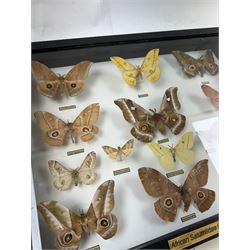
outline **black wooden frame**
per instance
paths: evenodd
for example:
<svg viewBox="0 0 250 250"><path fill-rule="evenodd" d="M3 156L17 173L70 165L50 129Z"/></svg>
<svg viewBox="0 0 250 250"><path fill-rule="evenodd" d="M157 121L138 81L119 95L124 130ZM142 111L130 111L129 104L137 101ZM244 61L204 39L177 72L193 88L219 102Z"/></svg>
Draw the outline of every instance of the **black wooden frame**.
<svg viewBox="0 0 250 250"><path fill-rule="evenodd" d="M219 34L219 29L216 27L212 28L186 30L146 33L121 35L85 38L58 40L51 41L33 42L32 45L32 60L37 60L44 63L50 67L60 67L73 65L83 60L89 60L95 62L109 61L111 56L120 56L126 58L143 57L149 49L156 48L156 47L160 49L160 54L167 54L174 50L189 51L212 49L218 58L219 56L219 50L218 46ZM168 240L183 234L216 221L219 219L219 215L217 214L199 222L190 225L147 242L141 245L133 247L132 249L169 249ZM215 235L190 247L194 247L218 236L219 235Z"/></svg>

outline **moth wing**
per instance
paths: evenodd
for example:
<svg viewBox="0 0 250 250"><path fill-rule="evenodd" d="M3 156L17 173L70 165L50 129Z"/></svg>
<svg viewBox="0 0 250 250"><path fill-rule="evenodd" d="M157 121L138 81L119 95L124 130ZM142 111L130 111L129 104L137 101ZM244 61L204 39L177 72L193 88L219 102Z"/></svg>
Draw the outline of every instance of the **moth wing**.
<svg viewBox="0 0 250 250"><path fill-rule="evenodd" d="M93 63L89 61L82 61L74 66L67 74L64 79L65 85L69 96L75 96L79 94L80 94L83 89L83 80L85 80L87 78L90 68Z"/></svg>
<svg viewBox="0 0 250 250"><path fill-rule="evenodd" d="M219 108L219 92L214 89L211 87L205 84L204 83L201 87L205 95L210 98L211 101L216 108Z"/></svg>
<svg viewBox="0 0 250 250"><path fill-rule="evenodd" d="M88 210L87 215L88 226L93 230L97 232L102 238L107 239L111 238L116 233L117 229L117 219L115 215L110 212L113 210L115 204L114 197L114 181L112 180L108 180L98 187L97 191L96 191L90 206Z"/></svg>
<svg viewBox="0 0 250 250"><path fill-rule="evenodd" d="M177 87L171 87L167 89L164 94L160 108L160 110L164 110L168 111L172 110L176 111L180 109L181 107L181 105L179 101L177 93L178 89Z"/></svg>
<svg viewBox="0 0 250 250"><path fill-rule="evenodd" d="M153 119L151 113L146 110L142 107L131 100L129 99L123 98L119 98L121 99L116 99L114 102L121 110L126 121L127 121L130 123L134 124L139 121L145 121Z"/></svg>
<svg viewBox="0 0 250 250"><path fill-rule="evenodd" d="M149 148L151 149L154 154L160 158L160 163L164 168L168 169L168 170L173 168L174 166L174 161L173 156L170 149L154 142L149 142L151 143L148 143Z"/></svg>
<svg viewBox="0 0 250 250"><path fill-rule="evenodd" d="M179 192L179 188L172 182L166 177L156 170L152 168L145 167L141 167L138 171L139 176L144 188L144 189L150 196L155 197L160 197L164 195L173 193L178 192Z"/></svg>
<svg viewBox="0 0 250 250"><path fill-rule="evenodd" d="M43 112L39 111L34 113L34 115L37 121L38 125L43 132L43 141L47 144L51 146L59 146L63 145L65 136L69 129L68 125L65 122L58 118L54 115L48 112Z"/></svg>
<svg viewBox="0 0 250 250"><path fill-rule="evenodd" d="M149 51L143 61L141 68L142 71L150 82L154 82L160 79L160 69L158 66L159 62L158 61L159 49L157 48Z"/></svg>
<svg viewBox="0 0 250 250"><path fill-rule="evenodd" d="M192 195L192 197L198 208L200 212L204 212L210 208L214 202L215 200L215 192L212 190L204 188L198 188L195 190L193 190Z"/></svg>
<svg viewBox="0 0 250 250"><path fill-rule="evenodd" d="M183 186L184 194L183 203L184 201L184 210L187 211L191 202L192 196L193 191L206 185L207 184L208 176L208 161L209 160L206 159L202 160L197 163L196 164L189 173L187 177Z"/></svg>
<svg viewBox="0 0 250 250"><path fill-rule="evenodd" d="M109 158L113 160L117 160L119 155L119 153L118 149L105 145L103 146L102 147L104 151L108 156Z"/></svg>
<svg viewBox="0 0 250 250"><path fill-rule="evenodd" d="M163 196L157 201L154 204L155 210L157 214L158 214L160 218L166 221L170 221L172 222L175 220L178 207L180 206L181 200L181 194L178 192L174 192L176 193L170 193Z"/></svg>
<svg viewBox="0 0 250 250"><path fill-rule="evenodd" d="M196 76L198 73L202 76L203 76L204 70L202 63L200 63L200 60L198 60L187 54L181 51L173 51L172 53L176 58L178 62L182 65L184 73L189 76L192 77Z"/></svg>
<svg viewBox="0 0 250 250"><path fill-rule="evenodd" d="M123 155L127 156L126 157L130 155L132 152L134 141L133 139L132 139L128 141L122 146L121 150Z"/></svg>
<svg viewBox="0 0 250 250"><path fill-rule="evenodd" d="M49 170L54 179L54 181L53 183L55 188L61 191L67 190L71 188L73 184L72 171L66 168L58 162L53 160L48 160Z"/></svg>
<svg viewBox="0 0 250 250"><path fill-rule="evenodd" d="M99 116L100 111L100 107L98 103L94 103L85 108L77 117L74 121L72 127L74 130L78 135L82 141L88 141L94 138L94 137L98 132L99 129L98 128L95 124L97 123Z"/></svg>
<svg viewBox="0 0 250 250"><path fill-rule="evenodd" d="M93 183L96 180L97 176L97 175L93 170L95 166L96 162L96 153L93 151L86 156L83 162L79 168L78 169L78 174L79 182L85 184L85 185L89 185Z"/></svg>
<svg viewBox="0 0 250 250"><path fill-rule="evenodd" d="M213 54L211 50L206 50L205 54L202 56L201 56L200 60L202 63L204 67L211 75L215 75L217 74L219 69L218 65L214 62Z"/></svg>
<svg viewBox="0 0 250 250"><path fill-rule="evenodd" d="M32 61L32 74L33 76L38 82L37 88L40 93L44 95L49 97L53 97L56 96L60 82L57 75L50 69L45 65L37 61Z"/></svg>
<svg viewBox="0 0 250 250"><path fill-rule="evenodd" d="M134 86L136 85L136 80L138 73L136 67L131 64L124 59L120 57L110 57L111 60L123 74L122 73L123 78L126 82L128 84Z"/></svg>
<svg viewBox="0 0 250 250"><path fill-rule="evenodd" d="M82 231L81 225L79 217L61 204L55 201L48 201L40 203L37 207L39 211L42 215L46 222L49 227L49 229L57 234L57 246L62 249L69 249L69 247L74 248L79 247ZM65 240L69 238L70 236L70 240Z"/></svg>
<svg viewBox="0 0 250 250"><path fill-rule="evenodd" d="M187 133L183 135L181 139L177 144L175 147L175 150L177 155L181 161L185 164L190 164L195 158L195 154L193 150L192 150L194 142L193 136L193 132L187 132Z"/></svg>

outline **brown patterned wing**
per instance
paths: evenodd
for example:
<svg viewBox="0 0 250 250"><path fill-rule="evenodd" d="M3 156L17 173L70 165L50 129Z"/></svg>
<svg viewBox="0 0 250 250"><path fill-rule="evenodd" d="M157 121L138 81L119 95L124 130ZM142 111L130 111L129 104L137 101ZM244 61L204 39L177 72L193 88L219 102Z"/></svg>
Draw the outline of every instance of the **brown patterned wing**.
<svg viewBox="0 0 250 250"><path fill-rule="evenodd" d="M211 101L215 107L219 109L219 92L214 89L208 85L204 84L203 83L201 87L205 95L210 98Z"/></svg>
<svg viewBox="0 0 250 250"><path fill-rule="evenodd" d="M212 75L216 75L218 73L219 67L214 61L213 54L211 50L206 50L205 54L202 56L201 56L200 60L202 63L205 69Z"/></svg>
<svg viewBox="0 0 250 250"><path fill-rule="evenodd" d="M82 231L80 217L79 217L61 204L55 201L47 201L41 203L37 206L39 211L45 220L48 225L49 229L55 233L57 237L56 246L61 249L75 249L79 248Z"/></svg>
<svg viewBox="0 0 250 250"><path fill-rule="evenodd" d="M155 197L160 197L167 194L172 194L178 192L179 192L179 188L172 182L158 171L152 168L145 167L141 167L138 171L139 176L144 188L144 189L150 196Z"/></svg>
<svg viewBox="0 0 250 250"><path fill-rule="evenodd" d="M162 120L166 126L170 129L172 133L176 135L178 134L184 129L186 121L186 117L182 114L175 112L181 108L181 105L178 98L177 94L178 88L176 87L172 87L168 89L167 89L164 94L160 109L160 113L162 117Z"/></svg>
<svg viewBox="0 0 250 250"><path fill-rule="evenodd" d="M166 177L156 170L152 168L143 167L138 170L139 176L145 190L150 196L157 197L161 198L155 202L154 205L156 213L158 214L160 218L166 221L174 221L176 216L177 210L179 206L181 201L181 197L180 190L177 186Z"/></svg>
<svg viewBox="0 0 250 250"><path fill-rule="evenodd" d="M180 206L181 200L181 195L179 192L175 192L175 193L168 194L161 197L158 201L154 203L155 210L157 214L158 214L160 218L166 221L170 221L172 222L175 220L178 207Z"/></svg>
<svg viewBox="0 0 250 250"><path fill-rule="evenodd" d="M203 76L204 70L203 64L198 60L181 51L172 51L172 53L176 58L178 62L182 65L183 69L184 72L187 76L192 77L196 76L198 73L202 76Z"/></svg>
<svg viewBox="0 0 250 250"><path fill-rule="evenodd" d="M76 96L80 94L82 92L83 88L83 80L85 80L87 78L90 68L93 63L89 61L82 61L74 66L67 74L64 79L64 84L65 82L66 89L70 97L71 96Z"/></svg>
<svg viewBox="0 0 250 250"><path fill-rule="evenodd" d="M97 126L95 124L97 123L99 116L100 111L100 107L98 103L94 103L85 108L79 115L75 120L73 123L72 128L78 135L82 141L87 141L92 140L99 130Z"/></svg>
<svg viewBox="0 0 250 250"><path fill-rule="evenodd" d="M114 181L112 180L108 180L98 187L98 188L94 196L91 204L88 210L87 215L87 221L89 228L97 232L102 238L107 239L108 239L114 236L117 230L117 219L115 215L110 212L113 210L115 204L114 197Z"/></svg>
<svg viewBox="0 0 250 250"><path fill-rule="evenodd" d="M116 105L120 108L126 121L127 121L135 126L131 129L131 134L137 139L143 142L149 142L153 140L154 130L155 124L152 118L152 114L131 100L129 99L122 98L114 101Z"/></svg>
<svg viewBox="0 0 250 250"><path fill-rule="evenodd" d="M51 146L59 146L63 145L66 133L70 130L67 124L63 121L52 114L48 112L43 112L39 111L34 113L34 115L37 121L38 125L43 132L43 141L47 144Z"/></svg>
<svg viewBox="0 0 250 250"><path fill-rule="evenodd" d="M207 184L208 176L208 161L209 160L206 159L199 161L192 169L188 175L188 176L183 186L183 194L184 192L183 198L184 206L184 210L187 211L190 205L192 199L196 199L196 194L199 189Z"/></svg>
<svg viewBox="0 0 250 250"><path fill-rule="evenodd" d="M37 88L40 93L48 97L55 97L57 93L60 83L60 81L57 75L50 69L45 65L37 61L32 61L32 74L33 76L38 82Z"/></svg>

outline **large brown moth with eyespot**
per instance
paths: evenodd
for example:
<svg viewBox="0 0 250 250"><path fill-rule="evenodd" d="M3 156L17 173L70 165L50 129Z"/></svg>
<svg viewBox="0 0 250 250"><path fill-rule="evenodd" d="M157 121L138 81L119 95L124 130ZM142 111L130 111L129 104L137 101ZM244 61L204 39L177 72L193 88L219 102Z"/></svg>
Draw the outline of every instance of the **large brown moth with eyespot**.
<svg viewBox="0 0 250 250"><path fill-rule="evenodd" d="M166 126L171 130L173 134L177 135L184 129L186 118L184 115L177 113L181 106L177 96L177 87L172 87L167 89L163 97L159 112L151 109L148 111L143 108L131 100L123 98L115 100L115 104L120 108L126 121L127 121L133 125L133 127L131 130L131 134L137 139L143 142L151 142L153 139L155 131L159 130L162 134L166 134Z"/></svg>
<svg viewBox="0 0 250 250"><path fill-rule="evenodd" d="M155 210L158 215L162 219L166 221L173 221L175 220L178 207L181 205L182 200L184 204L184 211L188 211L190 205L192 200L196 203L197 207L200 212L204 212L210 208L215 200L215 191L208 189L202 187L207 184L208 178L208 161L209 160L205 159L198 162L193 168L188 175L186 180L183 186L178 186L176 185L166 177L156 170L152 168L143 167L138 170L139 176L145 190L150 196L159 198L154 204Z"/></svg>
<svg viewBox="0 0 250 250"><path fill-rule="evenodd" d="M51 98L56 96L58 92L63 96L66 89L67 94L72 97L79 95L82 91L84 86L83 81L87 78L90 68L93 63L89 61L83 61L77 64L65 75L58 75L55 73L45 65L37 61L32 61L32 74L34 78L38 81L37 89L41 94Z"/></svg>
<svg viewBox="0 0 250 250"><path fill-rule="evenodd" d="M182 65L184 73L189 77L193 77L200 73L202 77L205 71L205 70L211 74L212 75L216 75L218 72L218 66L214 61L213 54L211 50L206 50L205 54L203 55L198 59L196 59L189 55L181 51L173 51L172 53L176 58L178 62Z"/></svg>
<svg viewBox="0 0 250 250"><path fill-rule="evenodd" d="M55 188L59 190L60 191L62 191L70 189L73 185L77 186L82 184L89 185L93 183L96 179L97 175L93 170L96 163L96 153L92 150L85 158L81 165L76 169L72 170L65 167L57 161L53 160L48 160L49 170L54 179L53 183Z"/></svg>
<svg viewBox="0 0 250 250"><path fill-rule="evenodd" d="M110 212L113 210L115 204L114 197L114 180L108 180L99 186L95 194L88 210L86 214L82 213L78 215L74 213L64 206L58 202L54 201L48 201L38 204L38 209L44 218L46 223L48 224L50 230L56 234L56 247L64 250L69 249L76 249L80 246L80 242L83 234L88 234L94 231L99 234L102 238L106 240L114 236L117 230L117 219L115 215Z"/></svg>
<svg viewBox="0 0 250 250"><path fill-rule="evenodd" d="M97 123L99 117L100 107L98 103L94 103L85 108L76 118L72 123L66 123L62 120L58 118L54 115L48 112L44 112L40 111L33 113L37 121L38 125L43 132L43 141L50 146L63 146L65 138L67 133L70 133L73 144L76 140L76 133L83 142L89 141L93 139L98 132L98 128L95 124Z"/></svg>

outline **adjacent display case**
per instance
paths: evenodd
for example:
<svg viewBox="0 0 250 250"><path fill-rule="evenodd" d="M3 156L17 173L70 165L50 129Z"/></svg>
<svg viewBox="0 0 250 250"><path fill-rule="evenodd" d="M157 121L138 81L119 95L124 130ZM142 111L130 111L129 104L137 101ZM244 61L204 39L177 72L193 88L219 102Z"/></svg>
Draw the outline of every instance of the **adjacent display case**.
<svg viewBox="0 0 250 250"><path fill-rule="evenodd" d="M117 217L117 231L112 238L105 240L98 233L94 232L82 236L79 249L134 249L142 248L149 249L181 249L195 246L218 236L219 193L218 188L218 167L214 157L217 146L216 128L209 125L213 119L217 119L219 112L208 97L202 92L201 86L205 83L217 90L219 89L219 73L212 75L205 71L203 76L197 75L191 78L184 73L183 68L171 52L180 50L197 59L204 55L206 50L211 50L216 64L219 65L218 58L218 28L186 30L76 39L61 40L32 43L32 60L38 61L48 66L57 74L64 75L76 64L82 61L89 61L93 62L86 79L82 93L73 97L65 95L52 98L42 95L37 89L38 81L32 76L32 170L33 176L32 185L34 189L32 195L32 239L33 249L54 249L55 234L51 231L36 207L39 203L46 201L57 201L76 214L80 211L87 212L96 191L101 184L108 180L114 180L114 198L115 204L112 213ZM187 132L193 132L194 144L191 150L195 152L195 158L191 163L185 164L177 157L173 169L167 169L161 166L160 156L153 153L148 144L136 139L130 132L133 126L124 119L121 109L113 101L122 98L131 99L146 110L155 109L159 112L160 107L165 91L172 87L177 87L178 100L182 106L178 112L186 116L185 127L177 136L168 129L165 135L155 130L153 141L164 147L172 149L176 146ZM183 185L191 170L199 160L208 159L208 169L207 184L203 187L215 191L215 199L210 208L203 212L198 209L196 204L192 201L188 211L184 211L183 203L178 207L174 221L165 221L155 212L154 203L159 199L150 196L145 191L137 171L143 167L153 168L178 186ZM49 146L42 141L42 133L34 116L34 112L43 111L51 113L65 122L72 122L88 105L98 103L100 108L99 117L95 124L99 130L92 140L84 142L79 139L72 143L70 136L66 135L64 146L56 147ZM75 169L80 166L87 155L93 150L96 154L96 163L94 168L97 178L92 184L75 186L65 191L60 191L53 186L54 178L51 174L48 163L49 160L57 161L67 168ZM159 48L159 57L160 79L152 84L146 77L134 86L129 86L124 80L121 73L109 58L113 56L123 57L130 63L134 65L141 65L147 53L154 48ZM116 148L123 145L130 139L134 140L132 154L121 161L112 160L104 151L102 146L106 145ZM199 130L199 121L211 121L205 123L202 134ZM204 142L204 138L209 138L212 146L208 148ZM180 189L180 195L183 196L184 189Z"/></svg>

